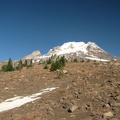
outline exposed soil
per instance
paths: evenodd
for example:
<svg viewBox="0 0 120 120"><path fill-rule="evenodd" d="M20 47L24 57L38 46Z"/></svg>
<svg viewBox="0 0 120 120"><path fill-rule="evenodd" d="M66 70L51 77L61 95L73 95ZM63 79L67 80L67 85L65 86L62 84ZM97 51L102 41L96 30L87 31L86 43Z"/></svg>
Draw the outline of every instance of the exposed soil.
<svg viewBox="0 0 120 120"><path fill-rule="evenodd" d="M66 63L66 66L64 68L66 74L59 75L60 71L50 72L49 69L43 69L44 65L35 65L31 68L27 69L25 68L20 71L8 72L0 72L0 103L9 98L17 96L25 96L33 94L38 92L42 89L53 87L60 87L48 93L43 94L40 99L33 102L28 103L20 107L11 110L5 111L0 113L0 120L120 120L120 62L117 63L113 62L108 63L100 62L101 63L93 62L84 62L82 63Z"/></svg>

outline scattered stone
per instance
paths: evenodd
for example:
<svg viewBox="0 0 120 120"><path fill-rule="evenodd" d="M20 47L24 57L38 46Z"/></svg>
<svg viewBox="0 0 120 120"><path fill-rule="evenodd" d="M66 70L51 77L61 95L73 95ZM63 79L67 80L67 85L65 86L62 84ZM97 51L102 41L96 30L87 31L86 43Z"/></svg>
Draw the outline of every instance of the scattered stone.
<svg viewBox="0 0 120 120"><path fill-rule="evenodd" d="M114 112L118 112L119 110L119 108L115 107L113 107L112 110Z"/></svg>
<svg viewBox="0 0 120 120"><path fill-rule="evenodd" d="M9 88L7 87L5 87L5 90L9 90Z"/></svg>
<svg viewBox="0 0 120 120"><path fill-rule="evenodd" d="M106 108L110 108L110 105L109 104L105 104L105 106Z"/></svg>
<svg viewBox="0 0 120 120"><path fill-rule="evenodd" d="M114 106L116 107L120 107L120 103L115 103Z"/></svg>
<svg viewBox="0 0 120 120"><path fill-rule="evenodd" d="M69 116L72 118L75 118L77 116L73 114L74 115Z"/></svg>
<svg viewBox="0 0 120 120"><path fill-rule="evenodd" d="M110 118L114 116L115 115L111 112L107 112L103 114L103 118Z"/></svg>
<svg viewBox="0 0 120 120"><path fill-rule="evenodd" d="M67 70L63 70L63 73L66 74L69 72Z"/></svg>
<svg viewBox="0 0 120 120"><path fill-rule="evenodd" d="M120 100L120 96L118 96L117 95L116 100Z"/></svg>
<svg viewBox="0 0 120 120"><path fill-rule="evenodd" d="M68 109L68 112L74 112L78 107L75 105L72 106L72 107Z"/></svg>

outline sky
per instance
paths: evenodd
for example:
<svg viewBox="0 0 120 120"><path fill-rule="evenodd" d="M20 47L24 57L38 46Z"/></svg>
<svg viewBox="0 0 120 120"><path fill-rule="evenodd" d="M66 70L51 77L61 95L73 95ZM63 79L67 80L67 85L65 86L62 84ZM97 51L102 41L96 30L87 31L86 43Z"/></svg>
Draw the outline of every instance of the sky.
<svg viewBox="0 0 120 120"><path fill-rule="evenodd" d="M56 46L59 46L66 42L73 42L71 41L80 42L84 42L86 43L90 41L95 43L103 49L109 53L115 56L120 56L120 0L0 0L0 60L7 60L11 57L14 61L15 60L22 58L22 57L31 53L35 50L40 50L41 54L46 54L50 49Z"/></svg>

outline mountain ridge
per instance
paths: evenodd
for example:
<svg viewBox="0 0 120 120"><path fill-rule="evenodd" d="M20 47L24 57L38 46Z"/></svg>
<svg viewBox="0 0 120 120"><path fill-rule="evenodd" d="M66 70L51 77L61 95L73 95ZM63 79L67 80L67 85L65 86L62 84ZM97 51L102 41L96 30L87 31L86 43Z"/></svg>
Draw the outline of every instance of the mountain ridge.
<svg viewBox="0 0 120 120"><path fill-rule="evenodd" d="M68 60L77 58L78 59L89 59L101 61L106 61L118 59L118 57L112 55L107 52L100 47L94 42L86 42L88 43L82 42L76 42L72 41L74 42L68 42L64 43L60 46L53 47L53 48L49 50L47 54L42 55L40 51L38 50L33 51L32 54L30 54L22 58L23 59L33 59L34 62L38 62L42 60L46 60L50 58L50 57L54 55L55 56L62 56L64 55Z"/></svg>

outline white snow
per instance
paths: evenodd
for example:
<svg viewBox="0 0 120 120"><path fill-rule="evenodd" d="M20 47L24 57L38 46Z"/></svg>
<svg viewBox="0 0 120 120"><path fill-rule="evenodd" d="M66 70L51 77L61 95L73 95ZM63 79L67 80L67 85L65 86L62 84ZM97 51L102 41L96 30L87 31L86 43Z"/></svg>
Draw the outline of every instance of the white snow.
<svg viewBox="0 0 120 120"><path fill-rule="evenodd" d="M93 42L88 42L87 45L90 45L95 48L101 48L98 46Z"/></svg>
<svg viewBox="0 0 120 120"><path fill-rule="evenodd" d="M27 103L34 101L38 99L40 99L40 95L44 94L45 93L49 92L57 88L58 87L53 87L51 88L43 89L38 93L33 94L29 96L24 96L26 97L21 96L13 97L15 98L6 99L4 102L0 103L0 112L1 112L12 109L18 107L19 107Z"/></svg>
<svg viewBox="0 0 120 120"><path fill-rule="evenodd" d="M90 59L93 60L106 62L109 61L109 60L96 58L89 57L85 57L86 59Z"/></svg>
<svg viewBox="0 0 120 120"><path fill-rule="evenodd" d="M68 43L64 43L62 46L58 46L59 47L58 50L56 46L56 49L53 50L55 50L54 53L54 54L59 55L67 54L72 53L76 53L80 51L81 52L82 52L87 55L88 51L87 48L89 45L93 47L94 48L101 48L98 46L93 42L83 43L85 42L66 42ZM53 55L52 51L53 49L50 49L49 53L48 51L49 55L51 52Z"/></svg>
<svg viewBox="0 0 120 120"><path fill-rule="evenodd" d="M65 43L61 46L59 51L57 51L57 55L66 54L67 53L71 53L79 51L81 51L86 54L88 52L87 49L88 44L87 44L83 42L67 42L69 43Z"/></svg>

